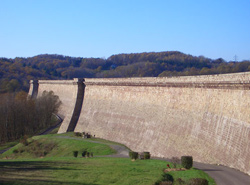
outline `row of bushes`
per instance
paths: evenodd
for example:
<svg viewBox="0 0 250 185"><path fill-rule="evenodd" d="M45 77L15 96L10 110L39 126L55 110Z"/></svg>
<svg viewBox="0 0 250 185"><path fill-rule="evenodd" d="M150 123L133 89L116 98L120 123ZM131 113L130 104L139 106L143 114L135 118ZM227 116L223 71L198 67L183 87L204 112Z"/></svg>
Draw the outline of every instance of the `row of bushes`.
<svg viewBox="0 0 250 185"><path fill-rule="evenodd" d="M138 152L130 151L129 153L129 157L133 160L139 159L137 158L140 157L140 159L146 159L144 160L149 159L150 159L150 155L151 157L150 152L144 152L140 154Z"/></svg>
<svg viewBox="0 0 250 185"><path fill-rule="evenodd" d="M93 155L94 157L93 152L90 152L84 151L80 154L82 154L82 157L93 157ZM76 157L77 157L79 152L77 151L73 151L73 156Z"/></svg>
<svg viewBox="0 0 250 185"><path fill-rule="evenodd" d="M82 132L83 133L77 132L76 132L73 134L77 137L90 138L92 138L92 135L88 133ZM95 135L94 136L95 138Z"/></svg>
<svg viewBox="0 0 250 185"><path fill-rule="evenodd" d="M140 159L150 159L150 152L144 152L140 154L138 152L130 151L129 153L129 157L133 160L139 159L137 158L140 157ZM192 168L193 164L193 160L192 156L182 156L181 159L181 164L184 168L188 169ZM176 163L178 163L179 159L177 158L172 158L173 163L175 168L176 168Z"/></svg>

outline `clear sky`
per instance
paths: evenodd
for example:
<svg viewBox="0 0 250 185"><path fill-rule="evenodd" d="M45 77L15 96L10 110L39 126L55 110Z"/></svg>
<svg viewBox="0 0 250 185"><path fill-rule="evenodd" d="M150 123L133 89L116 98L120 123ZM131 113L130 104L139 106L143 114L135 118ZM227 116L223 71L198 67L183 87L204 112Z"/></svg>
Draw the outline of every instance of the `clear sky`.
<svg viewBox="0 0 250 185"><path fill-rule="evenodd" d="M128 53L170 51L180 51L187 54L198 56L202 55L213 59L222 58L227 61L233 60L235 55L237 55L237 60L250 60L250 0L0 0L0 57L14 58L17 57L31 57L40 54L59 54L76 57L103 57L107 58L113 54Z"/></svg>

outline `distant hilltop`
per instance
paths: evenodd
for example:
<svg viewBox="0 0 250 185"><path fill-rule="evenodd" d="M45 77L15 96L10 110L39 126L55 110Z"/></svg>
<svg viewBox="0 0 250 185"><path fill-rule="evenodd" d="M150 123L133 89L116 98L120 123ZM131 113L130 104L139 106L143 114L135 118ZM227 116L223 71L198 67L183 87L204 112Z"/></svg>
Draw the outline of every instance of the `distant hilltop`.
<svg viewBox="0 0 250 185"><path fill-rule="evenodd" d="M168 51L164 52L150 52L113 55L106 59L102 58L94 58L72 57L54 54L44 54L26 58L16 58L14 59L0 58L0 93L20 91L21 90L28 91L29 85L29 80L48 80L82 78L100 78L143 77L188 76L197 75L220 74L250 71L250 61L245 61L237 62L233 61L227 62L221 58L216 59L212 59L201 56L193 56L177 51Z"/></svg>

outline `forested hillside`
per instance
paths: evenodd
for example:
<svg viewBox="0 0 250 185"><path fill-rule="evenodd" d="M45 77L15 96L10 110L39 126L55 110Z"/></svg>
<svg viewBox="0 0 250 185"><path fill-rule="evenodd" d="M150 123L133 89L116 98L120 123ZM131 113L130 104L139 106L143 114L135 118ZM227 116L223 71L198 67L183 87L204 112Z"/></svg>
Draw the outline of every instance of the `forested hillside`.
<svg viewBox="0 0 250 185"><path fill-rule="evenodd" d="M250 71L250 61L234 62L226 62L221 58L214 60L200 56L198 57L175 51L171 51L167 52L155 52L145 53L123 54L113 55L106 59L98 58L89 58L73 57L58 55L47 55L49 54L40 55L28 58L16 58L14 59L0 58L0 93L20 91L21 90L28 91L29 85L29 80L34 79L61 79L84 78L99 78L122 77L155 77L189 75L201 75L227 73L241 72Z"/></svg>

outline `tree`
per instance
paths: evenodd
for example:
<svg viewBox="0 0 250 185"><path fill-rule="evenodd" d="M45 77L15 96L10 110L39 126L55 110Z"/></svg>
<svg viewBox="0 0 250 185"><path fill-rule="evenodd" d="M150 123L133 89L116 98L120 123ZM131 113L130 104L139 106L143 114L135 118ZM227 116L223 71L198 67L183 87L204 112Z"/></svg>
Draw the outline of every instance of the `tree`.
<svg viewBox="0 0 250 185"><path fill-rule="evenodd" d="M58 96L54 95L52 91L48 92L44 91L42 96L35 100L31 99L27 99L27 93L23 92L19 92L15 94L13 93L4 94L0 95L0 143L15 140L25 135L32 135L36 133L40 130L51 126L51 122L52 114L57 112L61 103Z"/></svg>

